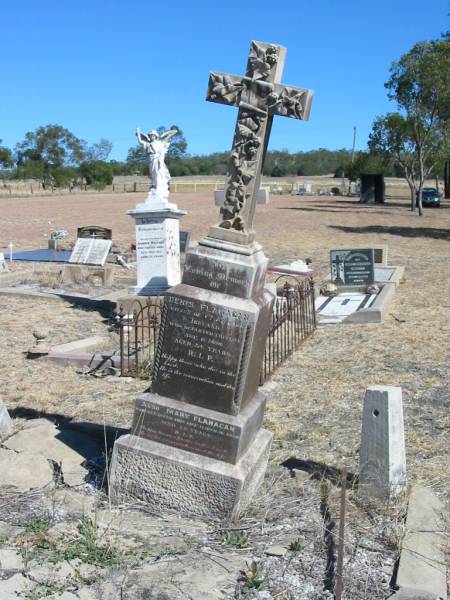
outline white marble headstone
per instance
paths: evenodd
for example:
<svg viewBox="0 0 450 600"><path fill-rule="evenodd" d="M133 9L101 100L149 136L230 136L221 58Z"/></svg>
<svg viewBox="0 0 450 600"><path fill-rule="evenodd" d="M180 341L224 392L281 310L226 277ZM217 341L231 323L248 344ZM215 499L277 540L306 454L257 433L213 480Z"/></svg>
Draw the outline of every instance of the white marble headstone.
<svg viewBox="0 0 450 600"><path fill-rule="evenodd" d="M104 265L112 244L111 240L107 240L92 238L78 238L69 260L69 263L74 264L82 264L100 266Z"/></svg>

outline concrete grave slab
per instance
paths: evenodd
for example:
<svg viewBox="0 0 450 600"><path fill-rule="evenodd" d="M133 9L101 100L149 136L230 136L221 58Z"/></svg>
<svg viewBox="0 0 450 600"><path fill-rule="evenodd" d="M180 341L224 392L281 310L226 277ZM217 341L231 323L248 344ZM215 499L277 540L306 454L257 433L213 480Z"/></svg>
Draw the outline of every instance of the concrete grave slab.
<svg viewBox="0 0 450 600"><path fill-rule="evenodd" d="M16 452L10 449L0 448L0 488L6 488L10 487L19 492L27 492L33 489L46 487L53 484L53 470L48 460L43 456L33 451Z"/></svg>
<svg viewBox="0 0 450 600"><path fill-rule="evenodd" d="M411 490L406 525L406 532L403 540L396 583L401 588L417 594L430 594L434 598L447 599L445 538L443 518L445 509L443 504L433 493L430 489L419 485L414 485Z"/></svg>
<svg viewBox="0 0 450 600"><path fill-rule="evenodd" d="M44 419L37 419L28 422L25 427L6 441L5 446L10 449L15 451L16 456L31 455L45 459L55 461L58 465L61 464L63 479L66 484L72 486L82 485L89 471L82 465L87 458L96 456L101 449L100 445L87 436L78 432L66 430L61 431L52 423Z"/></svg>

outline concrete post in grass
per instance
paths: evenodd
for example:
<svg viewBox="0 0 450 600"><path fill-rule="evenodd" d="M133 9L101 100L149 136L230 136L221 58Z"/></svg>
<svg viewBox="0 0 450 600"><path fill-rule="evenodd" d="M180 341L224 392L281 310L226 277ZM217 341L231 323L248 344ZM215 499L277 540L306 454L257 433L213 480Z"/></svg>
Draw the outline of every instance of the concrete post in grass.
<svg viewBox="0 0 450 600"><path fill-rule="evenodd" d="M406 483L406 466L402 398L402 391L400 387L375 385L367 388L364 401L360 457L359 480L359 495L366 498L388 499L404 490Z"/></svg>

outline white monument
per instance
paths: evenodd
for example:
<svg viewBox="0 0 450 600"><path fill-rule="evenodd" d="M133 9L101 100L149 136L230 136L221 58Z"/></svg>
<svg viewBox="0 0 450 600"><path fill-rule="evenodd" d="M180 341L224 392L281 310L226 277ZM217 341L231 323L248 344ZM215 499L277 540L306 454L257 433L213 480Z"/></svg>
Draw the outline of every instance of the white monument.
<svg viewBox="0 0 450 600"><path fill-rule="evenodd" d="M179 284L181 280L179 236L179 220L187 211L178 210L176 204L168 202L170 175L164 160L170 145L169 139L178 133L175 128L160 135L154 130L145 135L137 127L136 134L139 142L148 153L151 184L146 200L127 212L135 219L136 234L137 285L129 289L129 294L136 295L150 296L159 295L169 288Z"/></svg>

